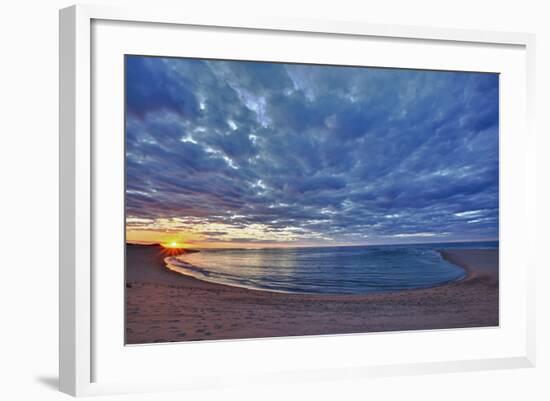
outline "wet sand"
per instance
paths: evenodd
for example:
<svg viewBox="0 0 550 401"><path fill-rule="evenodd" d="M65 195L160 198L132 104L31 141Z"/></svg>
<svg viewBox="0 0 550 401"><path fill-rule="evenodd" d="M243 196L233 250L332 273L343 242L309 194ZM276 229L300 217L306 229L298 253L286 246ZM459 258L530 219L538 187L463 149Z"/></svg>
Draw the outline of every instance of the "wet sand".
<svg viewBox="0 0 550 401"><path fill-rule="evenodd" d="M442 256L448 261L464 268L467 274L463 280L433 288L366 295L318 295L277 293L239 288L205 282L170 271L164 267L163 259L167 256L156 246L127 245L126 300L126 344L134 344L196 340L210 340L369 332L453 328L498 326L498 250L440 250Z"/></svg>

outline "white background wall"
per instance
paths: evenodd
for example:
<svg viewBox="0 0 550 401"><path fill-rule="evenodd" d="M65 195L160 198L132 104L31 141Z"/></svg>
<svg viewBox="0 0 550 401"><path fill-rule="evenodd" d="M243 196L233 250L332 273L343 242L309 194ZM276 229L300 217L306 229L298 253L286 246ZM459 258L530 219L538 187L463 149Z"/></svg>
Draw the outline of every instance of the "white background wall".
<svg viewBox="0 0 550 401"><path fill-rule="evenodd" d="M0 241L1 247L0 270L0 397L7 400L56 400L68 397L57 392L57 275L58 127L58 9L70 5L72 1L54 0L2 1L0 27L1 58L0 63ZM181 7L204 9L223 14L244 13L255 8L255 14L348 20L364 20L369 22L530 32L537 33L537 129L539 137L539 250L547 248L545 226L550 225L549 214L544 208L549 204L548 122L550 55L550 14L543 1L461 0L369 0L357 1L339 0L330 2L289 0L175 1L150 1L157 7L177 4ZM456 400L475 399L524 399L535 400L550 399L550 352L547 345L550 334L549 315L545 309L549 305L550 265L541 259L537 272L538 292L538 366L533 369L374 379L357 382L329 382L262 389L256 388L187 394L175 393L123 396L119 398L137 400L180 399L278 399L388 399ZM102 1L96 3L127 4L133 2L121 0Z"/></svg>

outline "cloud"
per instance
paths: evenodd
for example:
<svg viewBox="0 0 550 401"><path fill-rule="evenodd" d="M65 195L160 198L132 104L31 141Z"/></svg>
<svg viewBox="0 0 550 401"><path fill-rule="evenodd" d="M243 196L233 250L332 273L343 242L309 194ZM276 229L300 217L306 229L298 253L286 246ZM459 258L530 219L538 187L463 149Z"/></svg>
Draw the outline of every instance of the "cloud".
<svg viewBox="0 0 550 401"><path fill-rule="evenodd" d="M144 117L147 112L165 109L190 117L196 115L198 107L197 101L191 90L192 90L190 83L183 79L174 79L174 75L165 66L164 59L154 58L127 56L125 65L126 81L126 104L128 113L135 116Z"/></svg>
<svg viewBox="0 0 550 401"><path fill-rule="evenodd" d="M360 243L437 238L448 240L495 238L498 234L498 74L446 72L228 61L206 61L186 59L126 56L126 149L127 215L135 229L153 226L163 219L199 218L190 226L168 225L166 230L181 230L202 225L207 240L276 241L283 237L301 243ZM251 236L242 231L251 226L263 229ZM205 227L214 223L220 225L215 231Z"/></svg>

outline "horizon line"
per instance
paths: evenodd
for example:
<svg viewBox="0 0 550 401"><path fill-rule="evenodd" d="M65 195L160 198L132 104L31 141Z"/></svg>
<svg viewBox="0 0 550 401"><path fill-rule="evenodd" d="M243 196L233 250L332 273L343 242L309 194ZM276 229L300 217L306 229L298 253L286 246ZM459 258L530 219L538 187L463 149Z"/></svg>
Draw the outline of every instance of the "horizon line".
<svg viewBox="0 0 550 401"><path fill-rule="evenodd" d="M239 246L241 247L196 247L184 248L187 249L271 249L286 248L284 249L293 248L319 248L342 247L357 247L380 246L403 245L420 245L444 243L446 244L467 243L471 242L475 243L482 242L499 242L499 238L494 239L486 239L464 240L442 241L412 242L403 242L381 243L360 244L338 245L310 245L288 246L279 246L249 247ZM125 245L162 246L162 242L147 242L125 241Z"/></svg>

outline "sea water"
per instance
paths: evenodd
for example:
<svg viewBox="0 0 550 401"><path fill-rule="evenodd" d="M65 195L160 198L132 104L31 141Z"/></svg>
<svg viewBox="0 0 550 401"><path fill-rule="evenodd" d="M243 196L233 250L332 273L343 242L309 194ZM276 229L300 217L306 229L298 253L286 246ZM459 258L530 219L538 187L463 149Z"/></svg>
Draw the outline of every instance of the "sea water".
<svg viewBox="0 0 550 401"><path fill-rule="evenodd" d="M202 280L226 285L278 292L332 294L364 294L405 290L431 287L458 280L465 276L465 270L444 260L438 251L442 249L498 249L498 242L450 243L366 246L242 249L209 249L194 253L188 253L164 259L167 267L177 272Z"/></svg>

